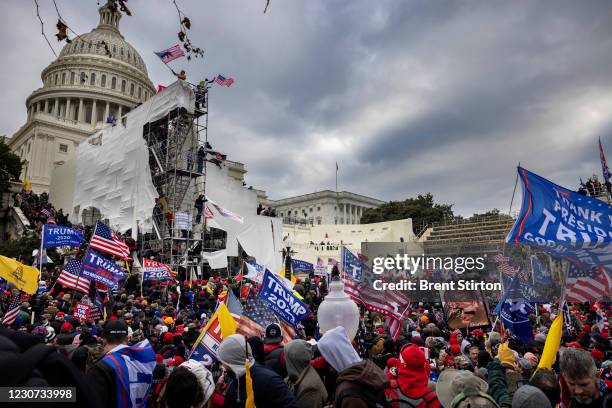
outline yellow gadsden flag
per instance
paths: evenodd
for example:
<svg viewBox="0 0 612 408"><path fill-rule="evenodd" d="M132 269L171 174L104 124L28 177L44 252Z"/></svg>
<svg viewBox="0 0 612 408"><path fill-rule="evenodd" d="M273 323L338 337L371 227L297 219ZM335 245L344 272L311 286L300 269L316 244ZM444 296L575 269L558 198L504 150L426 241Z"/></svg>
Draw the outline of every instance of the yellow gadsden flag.
<svg viewBox="0 0 612 408"><path fill-rule="evenodd" d="M555 361L557 352L560 346L563 327L563 313L560 313L554 320L549 330L541 358L538 365L538 369L543 368L551 369Z"/></svg>
<svg viewBox="0 0 612 408"><path fill-rule="evenodd" d="M3 256L0 256L0 277L14 284L19 289L31 295L36 293L38 289L38 284L39 272L36 268L19 263L14 259Z"/></svg>

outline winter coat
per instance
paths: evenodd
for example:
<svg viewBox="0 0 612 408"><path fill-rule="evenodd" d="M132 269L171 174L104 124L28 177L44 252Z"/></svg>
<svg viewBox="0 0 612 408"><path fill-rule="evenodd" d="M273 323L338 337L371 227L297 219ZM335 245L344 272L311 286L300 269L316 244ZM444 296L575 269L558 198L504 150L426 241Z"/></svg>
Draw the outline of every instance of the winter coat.
<svg viewBox="0 0 612 408"><path fill-rule="evenodd" d="M370 396L372 401L385 401L385 389L389 387L390 383L389 379L381 369L374 363L370 360L365 360L349 366L340 372L336 381L336 392L335 394L336 408L368 408L369 404L364 398L355 394L365 395L364 393Z"/></svg>
<svg viewBox="0 0 612 408"><path fill-rule="evenodd" d="M280 408L300 408L295 398L282 378L273 371L256 362L250 369L251 376L255 400L255 406L259 407ZM225 396L224 407L241 408L245 406L246 396L246 389L245 374L238 379L234 379L229 385L226 391Z"/></svg>
<svg viewBox="0 0 612 408"><path fill-rule="evenodd" d="M301 408L321 408L327 403L328 395L324 385L320 377L316 371L312 366L308 366L301 374L300 376L294 384L289 383L290 390L295 396Z"/></svg>
<svg viewBox="0 0 612 408"><path fill-rule="evenodd" d="M506 379L505 369L497 358L496 358L487 365L488 377L487 381L489 386L487 393L494 398L500 407L511 407L511 401L509 397Z"/></svg>

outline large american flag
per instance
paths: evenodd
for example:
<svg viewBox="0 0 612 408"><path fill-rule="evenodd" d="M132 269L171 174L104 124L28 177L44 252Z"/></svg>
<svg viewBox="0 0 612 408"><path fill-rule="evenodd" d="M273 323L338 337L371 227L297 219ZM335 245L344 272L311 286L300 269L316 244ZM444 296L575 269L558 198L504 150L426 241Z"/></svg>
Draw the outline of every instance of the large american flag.
<svg viewBox="0 0 612 408"><path fill-rule="evenodd" d="M18 316L20 309L21 302L21 298L19 295L13 297L13 300L5 314L1 324L8 326L12 324Z"/></svg>
<svg viewBox="0 0 612 408"><path fill-rule="evenodd" d="M156 55L166 64L172 61L185 55L184 53L178 44L175 45L165 50L159 52L155 52Z"/></svg>
<svg viewBox="0 0 612 408"><path fill-rule="evenodd" d="M128 257L130 253L129 248L124 242L120 240L110 228L104 224L98 221L96 225L96 228L90 244L90 247L111 255L124 259Z"/></svg>
<svg viewBox="0 0 612 408"><path fill-rule="evenodd" d="M609 272L602 266L592 268L588 270L581 270L573 264L570 264L566 283L565 300L569 302L583 302L599 300L605 296L609 296L612 291L612 279Z"/></svg>
<svg viewBox="0 0 612 408"><path fill-rule="evenodd" d="M234 82L234 79L232 78L226 78L223 76L219 74L216 78L215 81L218 85L230 87Z"/></svg>
<svg viewBox="0 0 612 408"><path fill-rule="evenodd" d="M70 259L66 264L63 269L56 282L59 283L68 288L73 289L85 294L89 294L90 280L84 277L80 276L80 274L82 267L82 262L76 259Z"/></svg>

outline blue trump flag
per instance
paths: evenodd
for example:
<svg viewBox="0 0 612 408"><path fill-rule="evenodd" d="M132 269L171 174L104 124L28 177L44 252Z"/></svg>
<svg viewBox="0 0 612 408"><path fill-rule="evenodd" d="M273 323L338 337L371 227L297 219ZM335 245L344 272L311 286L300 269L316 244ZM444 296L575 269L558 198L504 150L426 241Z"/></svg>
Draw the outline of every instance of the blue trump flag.
<svg viewBox="0 0 612 408"><path fill-rule="evenodd" d="M519 279L515 277L510 285L506 289L495 311L499 314L506 329L510 331L525 344L529 343L532 339L532 328L529 319L529 314L534 311L533 307L526 301L523 295Z"/></svg>
<svg viewBox="0 0 612 408"><path fill-rule="evenodd" d="M268 269L265 273L261 290L260 289L259 297L266 302L275 313L284 320L294 326L299 322L307 317L309 310L307 306L292 293L291 289L287 288L278 275L272 274Z"/></svg>
<svg viewBox="0 0 612 408"><path fill-rule="evenodd" d="M314 265L311 263L302 260L292 259L291 262L291 266L292 270L294 273L301 272L310 273L314 272Z"/></svg>
<svg viewBox="0 0 612 408"><path fill-rule="evenodd" d="M361 281L363 273L363 264L359 258L353 254L344 246L342 246L341 251L341 256L342 272L345 274L350 276L353 280Z"/></svg>
<svg viewBox="0 0 612 408"><path fill-rule="evenodd" d="M86 253L81 274L82 276L105 285L110 289L114 288L118 288L118 282L123 279L125 275L120 267L113 261L103 256L91 248Z"/></svg>
<svg viewBox="0 0 612 408"><path fill-rule="evenodd" d="M64 246L77 247L86 242L81 231L63 226L45 224L43 226L42 241L42 248L52 248Z"/></svg>
<svg viewBox="0 0 612 408"><path fill-rule="evenodd" d="M600 200L580 194L557 185L523 168L518 167L523 189L523 197L521 210L516 222L506 238L506 243L525 244L540 247L552 256L570 259L580 264L581 268L588 269L594 266L612 267L612 206Z"/></svg>

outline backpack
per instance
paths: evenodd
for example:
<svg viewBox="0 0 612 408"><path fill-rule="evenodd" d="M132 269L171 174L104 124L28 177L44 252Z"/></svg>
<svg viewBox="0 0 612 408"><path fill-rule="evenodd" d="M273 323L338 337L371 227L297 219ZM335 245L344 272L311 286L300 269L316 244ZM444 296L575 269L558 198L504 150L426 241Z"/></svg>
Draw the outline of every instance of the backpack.
<svg viewBox="0 0 612 408"><path fill-rule="evenodd" d="M342 391L336 396L335 400L335 404L336 408L342 407L342 402L344 398L349 397L353 398L357 398L365 402L368 408L391 408L391 405L387 402L386 398L380 398L374 394L370 391L364 388L358 388L347 388Z"/></svg>
<svg viewBox="0 0 612 408"><path fill-rule="evenodd" d="M392 387L386 394L387 400L391 407L392 408L426 408L431 402L437 398L435 391L429 391L423 395L417 398L411 398L403 394L399 387Z"/></svg>

